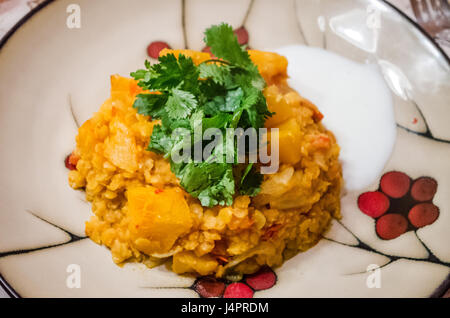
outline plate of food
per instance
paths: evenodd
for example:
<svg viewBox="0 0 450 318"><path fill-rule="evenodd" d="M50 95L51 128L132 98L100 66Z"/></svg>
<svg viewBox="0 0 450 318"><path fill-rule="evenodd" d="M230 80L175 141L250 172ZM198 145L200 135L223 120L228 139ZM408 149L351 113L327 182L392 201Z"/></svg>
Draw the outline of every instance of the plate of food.
<svg viewBox="0 0 450 318"><path fill-rule="evenodd" d="M450 63L448 57L414 23L383 1L369 0L322 1L304 0L269 1L265 0L229 1L192 0L164 1L56 1L43 2L17 25L0 43L0 144L3 150L0 159L0 280L12 297L46 297L439 297L448 289L450 268L449 228L450 130L448 124L450 92Z"/></svg>

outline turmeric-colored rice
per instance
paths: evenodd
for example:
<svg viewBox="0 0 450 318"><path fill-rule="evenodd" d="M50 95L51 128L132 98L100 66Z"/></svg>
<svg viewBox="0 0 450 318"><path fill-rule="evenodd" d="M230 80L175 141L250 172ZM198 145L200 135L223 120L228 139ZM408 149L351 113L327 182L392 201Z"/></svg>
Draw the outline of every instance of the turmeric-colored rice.
<svg viewBox="0 0 450 318"><path fill-rule="evenodd" d="M246 274L255 272L262 266L278 267L287 259L314 246L329 227L331 219L340 217L340 192L342 180L341 167L338 160L339 148L332 133L326 130L321 123L322 116L315 106L287 86L287 60L278 54L256 51L248 51L267 83L264 93L270 111L277 113L266 122L266 127L279 127L280 167L278 173L265 175L260 194L256 197L236 196L232 206L202 207L197 199L192 197L181 188L167 161L159 155L146 150L155 122L140 114L132 107L135 97L141 90L134 80L115 75L111 77L111 96L94 116L79 128L76 148L72 156L76 157L76 169L69 172L69 184L75 189L84 189L87 200L91 202L94 214L86 224L86 233L94 242L110 247L114 263L141 262L151 267L164 263L177 274L188 273L222 276L230 274ZM170 52L188 54L197 63L210 58L208 53L164 50L162 54Z"/></svg>

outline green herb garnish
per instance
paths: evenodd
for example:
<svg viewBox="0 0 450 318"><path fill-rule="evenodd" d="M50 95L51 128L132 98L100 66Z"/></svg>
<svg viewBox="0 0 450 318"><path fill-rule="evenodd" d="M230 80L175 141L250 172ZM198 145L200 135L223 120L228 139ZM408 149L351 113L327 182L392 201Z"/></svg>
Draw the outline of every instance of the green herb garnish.
<svg viewBox="0 0 450 318"><path fill-rule="evenodd" d="M195 135L197 125L201 124L203 133L207 128L219 128L225 136L227 128L262 128L267 117L271 116L262 92L266 84L247 53L239 44L231 26L223 24L210 27L205 32L204 41L217 58L206 61L197 66L193 63L192 59L181 54L176 58L172 53L161 57L158 64L152 65L146 61L145 68L131 74L144 89L160 93L156 94L138 94L134 106L139 114L148 115L155 119L161 119L161 124L154 127L148 150L164 155L171 163L171 168L179 180L182 187L189 193L200 200L203 206L224 205L231 205L236 192L253 196L259 192L262 176L253 163L237 163L235 155L231 163L226 163L225 138L220 146L214 149L209 159L199 161L192 154L187 162L175 162L172 157L173 151L181 149L186 142L183 136L174 137L174 133L179 127ZM192 138L186 141L193 150L196 146ZM236 144L233 140L231 151L236 154Z"/></svg>

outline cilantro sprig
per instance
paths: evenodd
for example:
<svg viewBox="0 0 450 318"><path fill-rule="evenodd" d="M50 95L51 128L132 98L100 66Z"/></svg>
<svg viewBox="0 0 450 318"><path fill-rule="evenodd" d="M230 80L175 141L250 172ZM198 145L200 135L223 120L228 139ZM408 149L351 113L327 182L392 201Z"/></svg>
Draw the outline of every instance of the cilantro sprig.
<svg viewBox="0 0 450 318"><path fill-rule="evenodd" d="M262 176L254 164L225 163L226 159L217 163L218 156L226 157L225 153L221 147L216 147L210 157L203 161L194 160L194 156L184 163L174 162L171 157L172 150L177 149L186 141L182 138L174 138L172 133L179 127L194 132L196 123L201 122L203 129L217 128L224 132L228 128L262 128L267 117L271 116L262 92L266 84L249 55L239 44L231 26L224 24L212 26L205 31L204 41L216 58L195 65L190 57L179 54L178 58L171 53L159 58L159 63L152 65L146 60L145 68L131 73L141 87L151 92L137 95L134 105L139 114L147 115L160 120L161 124L154 127L148 150L164 155L170 161L172 170L180 181L181 186L194 197L198 198L203 206L224 205L231 205L236 192L253 196L259 193ZM194 141L190 140L190 146L194 148ZM236 154L236 143L232 150Z"/></svg>

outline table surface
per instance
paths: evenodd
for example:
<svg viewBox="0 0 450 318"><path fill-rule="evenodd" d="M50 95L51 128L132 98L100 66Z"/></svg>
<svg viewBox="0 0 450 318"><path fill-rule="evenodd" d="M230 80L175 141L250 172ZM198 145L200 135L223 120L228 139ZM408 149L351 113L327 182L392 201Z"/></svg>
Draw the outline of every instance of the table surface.
<svg viewBox="0 0 450 318"><path fill-rule="evenodd" d="M31 10L41 3L46 0L0 0L0 38L2 38L6 32L10 29L25 15ZM410 0L387 0L392 4L398 8L415 21L416 20L410 4ZM7 293L0 288L0 298L5 298L9 297ZM450 55L450 47L442 47L449 57ZM444 297L450 297L450 290L449 290Z"/></svg>

